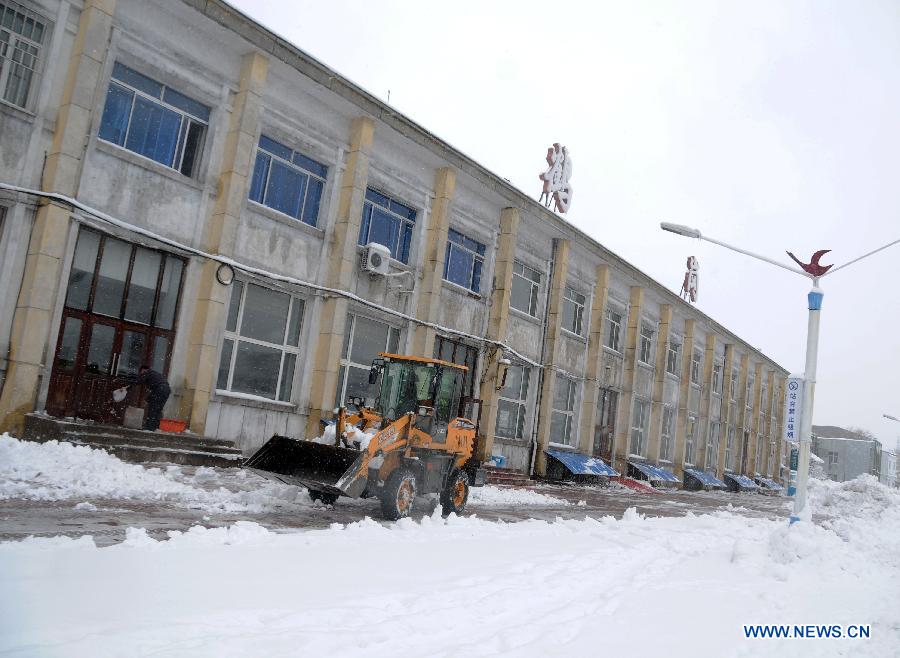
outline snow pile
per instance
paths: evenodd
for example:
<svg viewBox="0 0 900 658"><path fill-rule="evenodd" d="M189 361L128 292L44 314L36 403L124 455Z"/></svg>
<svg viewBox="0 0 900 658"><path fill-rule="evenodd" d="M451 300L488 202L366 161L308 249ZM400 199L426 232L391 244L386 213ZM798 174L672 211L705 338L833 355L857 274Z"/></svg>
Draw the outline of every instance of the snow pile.
<svg viewBox="0 0 900 658"><path fill-rule="evenodd" d="M346 422L345 427L346 439L348 443L359 442L360 446L359 450L366 450L371 440L378 432L375 428L364 431ZM336 429L334 424L330 424L325 429L322 435L309 439L312 442L327 445L334 445Z"/></svg>
<svg viewBox="0 0 900 658"><path fill-rule="evenodd" d="M706 516L647 518L631 509L621 519L493 523L475 517L435 516L384 525L370 520L308 532L273 533L254 523L170 533L167 541L156 541L141 529L130 529L125 543L97 549L89 539L33 539L0 545L0 653L102 657L118 655L191 656L227 655L294 656L527 656L625 654L680 656L712 655L779 656L835 655L888 656L899 646L900 556L875 548L900 539L897 507L883 508L886 523L873 525L876 542L848 542L828 528L738 516L725 511ZM870 639L745 639L743 624L872 624ZM845 519L857 528L874 520L866 507ZM370 566L362 578L356 567L362 549Z"/></svg>
<svg viewBox="0 0 900 658"><path fill-rule="evenodd" d="M248 491L231 491L221 486L217 470L200 467L191 475L185 475L179 466L149 467L124 462L100 449L54 441L39 443L17 440L4 433L0 438L0 501L13 498L44 501L81 500L75 507L88 512L93 505L83 499L134 499L154 501L170 501L183 506L215 513L236 512L262 513L296 505L307 506L312 504L303 489L261 480L253 483Z"/></svg>
<svg viewBox="0 0 900 658"><path fill-rule="evenodd" d="M483 487L471 487L468 500L468 504L475 506L481 505L488 506L502 506L506 505L515 506L521 505L542 506L564 506L570 504L568 500L547 495L527 489L501 487L488 485Z"/></svg>

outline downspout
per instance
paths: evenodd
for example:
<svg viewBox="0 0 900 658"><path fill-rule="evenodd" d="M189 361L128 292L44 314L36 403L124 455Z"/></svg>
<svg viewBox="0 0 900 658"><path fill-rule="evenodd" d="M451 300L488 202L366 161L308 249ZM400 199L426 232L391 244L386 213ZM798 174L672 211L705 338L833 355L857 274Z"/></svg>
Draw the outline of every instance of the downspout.
<svg viewBox="0 0 900 658"><path fill-rule="evenodd" d="M538 417L541 408L543 393L543 383L547 372L546 361L547 332L548 328L550 298L551 294L557 249L557 242L553 239L552 244L551 258L547 262L548 272L541 335L540 369L538 375L538 385L535 411L532 421L531 454L529 468L529 478L533 477L538 445Z"/></svg>

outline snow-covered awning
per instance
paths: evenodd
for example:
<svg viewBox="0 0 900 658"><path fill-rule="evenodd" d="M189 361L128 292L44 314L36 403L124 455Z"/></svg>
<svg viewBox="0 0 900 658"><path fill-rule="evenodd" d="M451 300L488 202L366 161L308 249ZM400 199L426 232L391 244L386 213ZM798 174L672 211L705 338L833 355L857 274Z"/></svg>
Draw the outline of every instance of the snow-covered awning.
<svg viewBox="0 0 900 658"><path fill-rule="evenodd" d="M691 477L697 480L704 487L723 489L727 488L727 485L712 474L698 469L684 469L684 473L686 477Z"/></svg>
<svg viewBox="0 0 900 658"><path fill-rule="evenodd" d="M724 478L729 488L734 491L755 491L759 486L746 476L732 473L725 473Z"/></svg>
<svg viewBox="0 0 900 658"><path fill-rule="evenodd" d="M611 477L619 476L619 473L609 466L599 458L587 456L579 453L559 450L546 450L545 453L562 463L573 475L597 475Z"/></svg>
<svg viewBox="0 0 900 658"><path fill-rule="evenodd" d="M783 487L773 480L766 478L762 477L758 477L754 479L758 485L766 489L773 491L779 491L783 490Z"/></svg>
<svg viewBox="0 0 900 658"><path fill-rule="evenodd" d="M672 482L677 483L682 481L671 472L661 467L642 462L631 461L627 463L642 473L651 481Z"/></svg>

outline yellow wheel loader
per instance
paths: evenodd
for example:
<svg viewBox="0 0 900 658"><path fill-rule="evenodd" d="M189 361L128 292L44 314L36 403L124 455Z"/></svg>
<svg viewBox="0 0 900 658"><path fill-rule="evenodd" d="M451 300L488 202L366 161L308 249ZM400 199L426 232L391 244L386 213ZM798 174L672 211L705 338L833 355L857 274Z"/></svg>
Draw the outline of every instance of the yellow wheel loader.
<svg viewBox="0 0 900 658"><path fill-rule="evenodd" d="M343 407L336 410L334 441L325 443L274 436L242 465L263 477L308 488L311 498L332 504L339 496L379 498L384 517L392 520L409 516L416 496L439 494L444 514L463 512L471 486L483 486L487 474L475 460L477 425L472 420L456 416L462 394L466 367L435 359L409 357L383 353L373 363L369 378L370 384L381 383L374 406L366 407L358 399L354 404L356 410L351 414Z"/></svg>

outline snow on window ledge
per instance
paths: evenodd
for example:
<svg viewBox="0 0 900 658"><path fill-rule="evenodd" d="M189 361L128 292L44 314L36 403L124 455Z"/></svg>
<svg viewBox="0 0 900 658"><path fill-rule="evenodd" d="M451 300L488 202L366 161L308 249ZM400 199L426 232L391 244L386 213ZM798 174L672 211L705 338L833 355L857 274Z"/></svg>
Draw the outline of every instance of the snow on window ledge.
<svg viewBox="0 0 900 658"><path fill-rule="evenodd" d="M238 404L246 402L255 403L247 406L275 407L286 410L295 409L296 405L289 402L279 401L255 395L236 392L220 389L216 389L215 394L220 397L225 399L225 402Z"/></svg>

